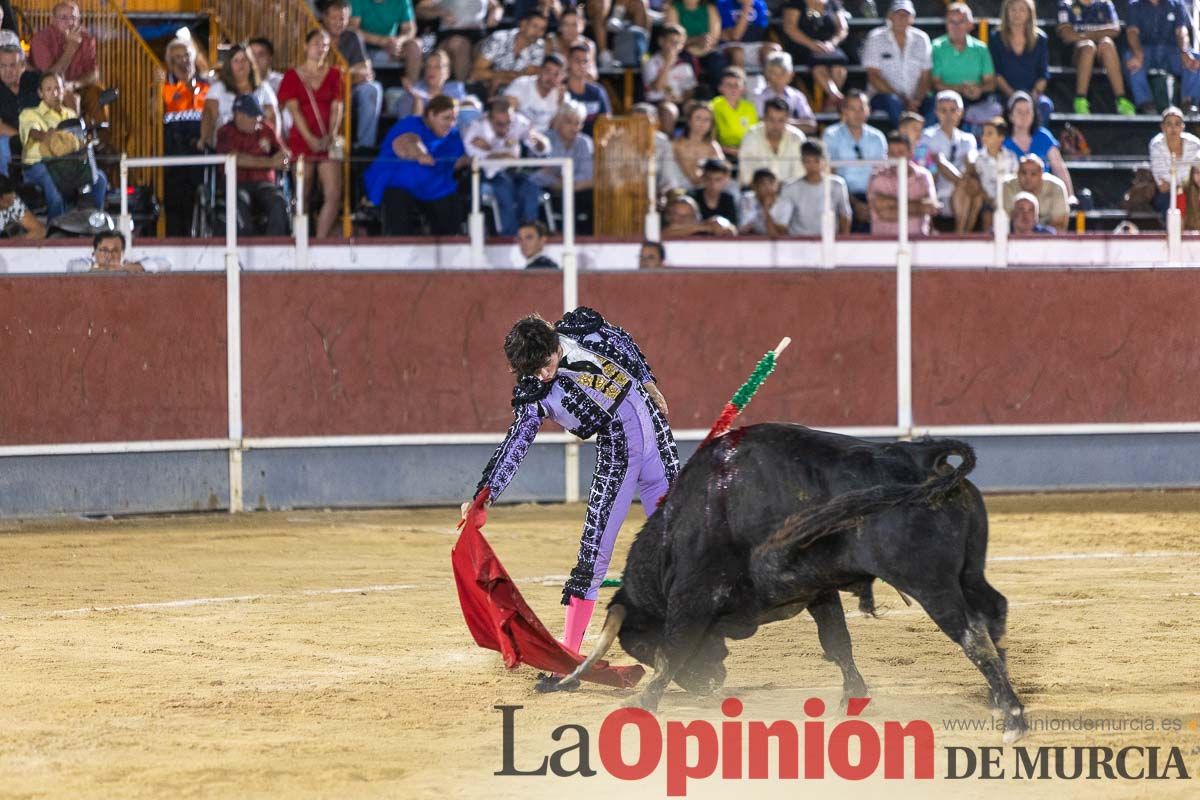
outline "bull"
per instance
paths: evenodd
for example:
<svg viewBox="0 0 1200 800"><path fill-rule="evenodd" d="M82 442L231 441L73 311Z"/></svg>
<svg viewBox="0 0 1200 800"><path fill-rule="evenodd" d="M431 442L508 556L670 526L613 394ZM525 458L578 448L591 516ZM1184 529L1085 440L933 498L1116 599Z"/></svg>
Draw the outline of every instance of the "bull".
<svg viewBox="0 0 1200 800"><path fill-rule="evenodd" d="M576 689L580 675L605 656L615 639L628 654L655 671L635 704L654 712L671 681L690 692L708 695L723 686L727 639L748 639L765 623L788 619L807 609L815 620L824 654L841 669L843 680L843 707L850 697L867 697L867 687L855 663L839 591L857 594L861 610L874 614L873 583L878 578L917 601L987 679L992 705L1003 718L1005 743L1015 741L1027 731L1023 707L1009 681L1004 642L1008 601L986 580L987 516L980 492L966 477L976 463L971 446L948 438L877 444L797 425L771 423L740 428L700 448L680 474L661 507L648 520L629 549L622 585L613 598L596 649L575 672L542 688L548 690Z"/></svg>

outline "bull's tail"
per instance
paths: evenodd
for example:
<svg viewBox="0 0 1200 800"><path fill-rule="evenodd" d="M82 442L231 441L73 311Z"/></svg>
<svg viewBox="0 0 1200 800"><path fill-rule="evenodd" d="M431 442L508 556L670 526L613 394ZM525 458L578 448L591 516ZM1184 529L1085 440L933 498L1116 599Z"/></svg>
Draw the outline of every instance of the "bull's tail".
<svg viewBox="0 0 1200 800"><path fill-rule="evenodd" d="M755 548L754 559L779 566L789 563L799 551L826 537L854 530L867 517L901 505L922 505L937 502L960 486L976 464L975 452L967 443L949 439L927 439L907 445L918 450L912 455L930 477L919 483L896 483L847 492L818 505L807 508L789 516L769 538ZM946 460L956 454L962 459L958 467L951 467Z"/></svg>

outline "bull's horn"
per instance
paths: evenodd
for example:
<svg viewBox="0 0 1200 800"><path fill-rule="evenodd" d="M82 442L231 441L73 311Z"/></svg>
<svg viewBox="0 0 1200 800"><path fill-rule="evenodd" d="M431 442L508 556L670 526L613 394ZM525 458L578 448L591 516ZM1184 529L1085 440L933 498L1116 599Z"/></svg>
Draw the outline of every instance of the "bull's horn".
<svg viewBox="0 0 1200 800"><path fill-rule="evenodd" d="M626 610L622 604L614 604L609 607L606 619L597 644L592 652L571 674L567 676L559 683L557 688L563 689L578 685L579 677L591 669L594 664L603 659L615 641L626 615Z"/></svg>

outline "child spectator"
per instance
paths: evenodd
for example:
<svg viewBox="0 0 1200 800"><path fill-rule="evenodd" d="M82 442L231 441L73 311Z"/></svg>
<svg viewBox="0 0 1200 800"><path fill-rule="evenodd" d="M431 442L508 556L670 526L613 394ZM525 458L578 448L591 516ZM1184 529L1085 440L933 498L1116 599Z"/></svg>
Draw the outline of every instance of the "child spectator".
<svg viewBox="0 0 1200 800"><path fill-rule="evenodd" d="M753 101L760 118L765 114L764 109L766 102L773 98L781 98L789 108L790 124L809 135L815 134L817 127L817 121L805 94L791 85L795 77L792 58L787 52L772 52L766 59L764 70L765 83L758 88L754 95Z"/></svg>
<svg viewBox="0 0 1200 800"><path fill-rule="evenodd" d="M1126 97L1120 59L1115 42L1120 33L1120 21L1111 0L1059 0L1057 33L1066 46L1071 48L1071 60L1077 71L1075 89L1074 110L1075 114L1091 114L1088 92L1098 55L1115 96L1117 113L1132 116L1137 110L1132 102ZM1043 114L1043 119L1049 119L1048 115Z"/></svg>
<svg viewBox="0 0 1200 800"><path fill-rule="evenodd" d="M745 96L745 72L739 68L731 67L723 73L719 88L721 93L711 102L716 128L716 139L726 154L731 157L736 157L740 145L747 132L759 122L758 114L753 104Z"/></svg>

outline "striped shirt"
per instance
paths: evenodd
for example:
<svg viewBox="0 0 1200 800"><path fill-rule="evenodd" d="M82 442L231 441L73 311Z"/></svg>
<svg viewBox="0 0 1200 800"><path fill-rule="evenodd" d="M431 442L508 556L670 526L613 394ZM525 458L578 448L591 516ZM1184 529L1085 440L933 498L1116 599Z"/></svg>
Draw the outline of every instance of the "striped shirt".
<svg viewBox="0 0 1200 800"><path fill-rule="evenodd" d="M923 73L932 68L932 46L928 35L913 26L907 29L903 52L897 43L890 24L872 31L864 44L861 55L861 63L868 69L878 69L885 80L898 92L910 98L917 88Z"/></svg>
<svg viewBox="0 0 1200 800"><path fill-rule="evenodd" d="M1172 155L1168 147L1164 133L1159 132L1150 142L1149 147L1152 174L1157 183L1169 182L1172 162ZM1187 132L1182 132L1182 155L1175 167L1177 187L1181 187L1186 180L1192 165L1187 163L1200 157L1200 138Z"/></svg>

